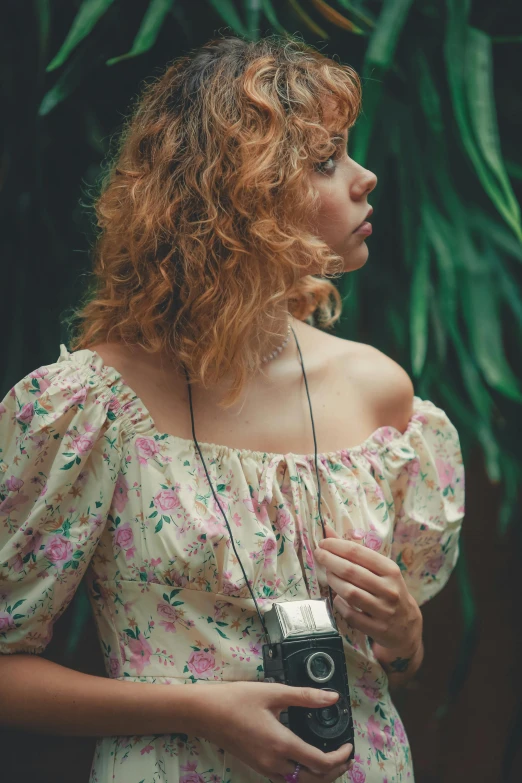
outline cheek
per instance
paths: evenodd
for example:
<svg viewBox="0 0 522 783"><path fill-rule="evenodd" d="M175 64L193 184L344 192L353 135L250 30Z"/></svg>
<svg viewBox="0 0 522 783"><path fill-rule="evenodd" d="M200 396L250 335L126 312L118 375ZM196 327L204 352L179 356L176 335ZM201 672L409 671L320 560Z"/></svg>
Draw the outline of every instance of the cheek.
<svg viewBox="0 0 522 783"><path fill-rule="evenodd" d="M319 223L322 236L329 241L330 244L337 245L341 242L345 243L351 233L352 221L350 213L350 204L344 193L331 193L322 200L319 216Z"/></svg>

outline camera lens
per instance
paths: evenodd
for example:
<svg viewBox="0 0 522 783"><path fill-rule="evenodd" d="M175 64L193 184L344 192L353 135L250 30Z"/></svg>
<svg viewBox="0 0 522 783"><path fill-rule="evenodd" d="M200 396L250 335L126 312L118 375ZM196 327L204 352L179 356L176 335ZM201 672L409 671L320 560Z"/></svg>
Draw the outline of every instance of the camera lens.
<svg viewBox="0 0 522 783"><path fill-rule="evenodd" d="M335 664L331 656L324 652L315 652L306 659L306 666L309 677L314 681L322 683L328 681L333 676L335 669Z"/></svg>
<svg viewBox="0 0 522 783"><path fill-rule="evenodd" d="M337 704L317 710L317 719L323 726L330 727L336 724L339 719L339 710Z"/></svg>

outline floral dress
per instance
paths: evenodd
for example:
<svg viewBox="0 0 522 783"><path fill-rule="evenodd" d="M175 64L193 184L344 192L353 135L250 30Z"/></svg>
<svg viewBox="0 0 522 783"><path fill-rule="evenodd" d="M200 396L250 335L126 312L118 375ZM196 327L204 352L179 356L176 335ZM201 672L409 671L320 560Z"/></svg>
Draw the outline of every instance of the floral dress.
<svg viewBox="0 0 522 783"><path fill-rule="evenodd" d="M53 624L69 604L84 574L108 677L175 686L262 680L262 628L193 441L158 431L147 409L119 373L90 349L69 352L62 344L58 360L35 370L15 384L0 404L0 650L5 653L41 653L51 639ZM341 536L352 538L398 562L410 593L420 605L436 595L446 583L458 557L458 539L464 511L464 471L458 433L443 410L415 396L413 414L404 433L391 426L380 427L358 446L318 455L323 517ZM274 601L326 597L325 576L312 554L322 535L313 455L266 453L201 442L210 475L227 515L242 563L263 612ZM406 732L389 694L387 676L373 654L368 638L336 615L345 650L355 728L355 765L338 783L414 783L413 766ZM268 783L265 779L230 753L203 738L177 733L165 735L99 737L89 783Z"/></svg>

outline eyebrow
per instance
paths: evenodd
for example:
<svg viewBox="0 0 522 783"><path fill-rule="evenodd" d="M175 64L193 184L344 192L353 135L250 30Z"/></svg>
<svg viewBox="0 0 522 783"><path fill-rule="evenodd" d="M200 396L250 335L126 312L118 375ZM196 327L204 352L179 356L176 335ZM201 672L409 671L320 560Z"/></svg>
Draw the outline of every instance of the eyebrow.
<svg viewBox="0 0 522 783"><path fill-rule="evenodd" d="M330 137L330 140L335 144L337 148L341 148L345 146L347 142L344 137L345 136L340 136L336 135Z"/></svg>

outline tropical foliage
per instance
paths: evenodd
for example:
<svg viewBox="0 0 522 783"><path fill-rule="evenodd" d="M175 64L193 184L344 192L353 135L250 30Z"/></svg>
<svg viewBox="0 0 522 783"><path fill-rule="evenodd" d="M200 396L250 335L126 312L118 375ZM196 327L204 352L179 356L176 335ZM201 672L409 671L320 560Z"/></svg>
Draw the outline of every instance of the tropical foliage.
<svg viewBox="0 0 522 783"><path fill-rule="evenodd" d="M503 499L498 521L499 536L519 517L517 501L522 472L519 444L522 394L520 344L522 337L522 229L520 210L522 155L516 130L522 120L522 102L507 74L519 70L521 35L511 34L516 18L506 5L467 0L262 0L137 0L131 3L120 0L38 0L23 10L17 5L3 33L2 49L9 62L4 108L17 118L6 135L3 169L2 212L7 219L3 239L7 274L9 347L4 358L4 388L33 367L31 359L52 354L67 335L43 303L55 302L62 312L80 294L94 228L85 205L99 179L105 157L141 80L161 70L167 61L202 44L218 31L254 39L269 32L297 34L319 49L355 67L363 78L363 112L349 138L350 156L378 173L379 183L372 195L375 231L370 241L371 259L363 270L340 281L345 303L339 334L375 345L403 365L413 377L417 393L444 407L459 430L466 463L473 448L481 449L490 482L502 483ZM476 615L463 552L458 566L465 622L462 655L450 684L449 701L461 686L475 635ZM77 598L79 629L86 597ZM24 28L24 36L16 35L16 24Z"/></svg>

